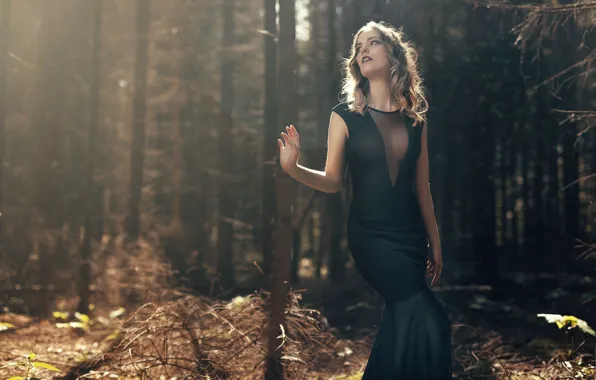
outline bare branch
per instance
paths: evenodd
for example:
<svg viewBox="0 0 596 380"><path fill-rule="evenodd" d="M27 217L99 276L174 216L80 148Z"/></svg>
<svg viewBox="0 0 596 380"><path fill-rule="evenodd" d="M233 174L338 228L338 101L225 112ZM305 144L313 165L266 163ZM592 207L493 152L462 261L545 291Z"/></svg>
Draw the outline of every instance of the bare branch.
<svg viewBox="0 0 596 380"><path fill-rule="evenodd" d="M575 12L579 11L596 10L596 1L587 1L582 3L568 4L561 5L557 4L546 5L542 4L528 4L518 5L492 0L481 1L473 0L469 0L474 3L474 4L513 10L518 9L534 11L538 10L547 13Z"/></svg>
<svg viewBox="0 0 596 380"><path fill-rule="evenodd" d="M557 29L564 26L570 21L575 22L578 28L587 30L593 28L596 23L596 1L579 1L574 4L552 4L548 5L540 4L532 4L516 5L497 0L485 0L483 1L472 1L476 6L480 5L509 10L520 10L528 12L522 21L513 27L511 31L517 35L515 45L521 49L522 53L526 50L528 43L532 42L532 48L538 53L542 47L542 41L555 34ZM596 70L596 49L593 49L580 61L543 80L543 81L532 87L533 92L547 84L560 80L552 95L557 96L558 90L571 81L581 79L580 84L585 85L589 75ZM577 135L578 140L584 134L596 126L596 111L558 110L553 111L568 114L562 123L573 122L583 123L582 129ZM579 48L586 48L582 40Z"/></svg>
<svg viewBox="0 0 596 380"><path fill-rule="evenodd" d="M575 123L573 122L583 123L583 128L577 134L578 139L590 130L596 127L596 111L582 110L559 110L555 109L552 111L567 114L567 117L559 124L568 123Z"/></svg>
<svg viewBox="0 0 596 380"><path fill-rule="evenodd" d="M580 16L596 11L596 1L579 2L574 4L558 5L529 4L521 5L515 5L495 0L487 0L485 1L472 1L474 4L510 10L518 10L529 11L524 20L512 28L512 32L517 33L517 39L515 43L521 47L522 51L525 51L527 42L531 40L534 33L538 33L538 38L534 39L534 47L539 48L544 37L549 36L559 27L564 25L571 20L577 21ZM577 25L589 29L594 26L594 21L590 21L583 23Z"/></svg>

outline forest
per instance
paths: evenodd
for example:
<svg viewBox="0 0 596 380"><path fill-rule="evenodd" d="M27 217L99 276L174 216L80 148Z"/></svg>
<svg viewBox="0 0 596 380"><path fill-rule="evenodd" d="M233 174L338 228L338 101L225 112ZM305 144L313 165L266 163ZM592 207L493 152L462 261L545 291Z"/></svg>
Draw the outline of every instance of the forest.
<svg viewBox="0 0 596 380"><path fill-rule="evenodd" d="M596 379L596 1L581 0L0 0L0 379L361 379L375 337L384 301L356 271L347 242L348 188L333 194L316 191L297 182L279 167L277 140L287 124L295 125L301 136L300 164L324 170L330 112L341 101L342 65L349 56L355 32L370 20L387 22L401 29L416 51L428 104L428 148L431 185L444 262L439 283L431 287L452 320L453 379Z"/></svg>

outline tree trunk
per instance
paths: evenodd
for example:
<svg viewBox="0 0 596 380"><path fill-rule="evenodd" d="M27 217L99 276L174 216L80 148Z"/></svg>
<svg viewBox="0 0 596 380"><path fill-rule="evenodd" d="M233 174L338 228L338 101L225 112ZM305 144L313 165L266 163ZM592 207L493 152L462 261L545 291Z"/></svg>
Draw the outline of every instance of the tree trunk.
<svg viewBox="0 0 596 380"><path fill-rule="evenodd" d="M218 242L218 271L221 278L221 284L224 289L230 289L235 285L233 247L233 225L235 205L232 190L234 182L232 175L233 168L232 163L232 150L230 146L233 142L232 118L234 89L233 85L234 65L232 52L234 41L234 0L223 0L223 30L221 62L221 122L218 129L219 155L219 210L218 231L219 235Z"/></svg>
<svg viewBox="0 0 596 380"><path fill-rule="evenodd" d="M481 39L492 37L486 32L487 9L481 8L475 10L470 10L468 16L468 34L473 57L477 60L473 64L474 70L470 73L472 90L472 94L481 92L485 94L477 103L477 118L470 126L469 130L474 142L474 147L471 160L474 164L472 169L473 191L472 220L473 249L479 264L477 280L496 286L498 282L498 258L496 250L495 232L496 228L495 201L495 192L494 147L493 130L495 126L494 117L490 112L490 104L492 100L489 91L479 77L484 69L496 70L496 67L487 67L488 64L494 62L490 58L494 53L495 48L491 44L484 46L480 43Z"/></svg>
<svg viewBox="0 0 596 380"><path fill-rule="evenodd" d="M40 46L36 84L37 108L36 112L37 138L37 152L38 156L37 171L35 176L37 183L36 187L39 210L45 226L57 230L61 225L63 214L63 195L62 186L64 182L63 163L60 156L64 132L62 127L63 97L51 95L63 88L65 80L63 43L67 39L65 35L64 19L61 15L59 2L55 0L48 0L40 3L41 25L39 31Z"/></svg>
<svg viewBox="0 0 596 380"><path fill-rule="evenodd" d="M3 256L4 236L2 227L3 217L2 213L4 209L4 189L5 185L4 178L5 142L5 122L7 111L6 81L7 75L10 22L11 0L0 0L0 266L3 262Z"/></svg>
<svg viewBox="0 0 596 380"><path fill-rule="evenodd" d="M277 153L278 126L277 79L278 66L277 61L277 48L276 0L264 0L264 28L266 32L264 36L265 58L265 89L263 154L264 153L262 173L262 268L266 276L270 275L272 267L273 255L273 231L275 224L276 207L273 201L275 194L274 174L275 168L275 157Z"/></svg>
<svg viewBox="0 0 596 380"><path fill-rule="evenodd" d="M149 44L150 4L152 0L137 0L136 29L136 43L134 91L132 144L131 159L130 195L126 227L127 237L129 241L134 241L138 239L140 234L140 213L141 191L143 180L143 176L145 149L146 99L147 95L146 89L147 85L147 79Z"/></svg>
<svg viewBox="0 0 596 380"><path fill-rule="evenodd" d="M508 135L503 131L501 138L498 139L499 149L498 163L499 173L499 180L500 208L499 212L500 224L500 230L497 230L500 241L500 246L506 246L508 242L508 236L507 232L508 228L507 213L508 208L507 189L507 185L506 154L507 150L506 145L507 145Z"/></svg>
<svg viewBox="0 0 596 380"><path fill-rule="evenodd" d="M91 90L90 103L89 127L88 131L85 176L83 186L84 227L81 248L81 259L79 271L79 303L76 310L86 315L89 311L89 291L91 283L91 267L93 222L95 213L101 212L100 208L96 202L98 198L96 194L97 190L94 180L95 168L95 161L97 150L98 113L100 86L100 67L101 33L102 0L95 0L88 6L92 9L93 21L93 42L92 46L93 52L91 57L88 76Z"/></svg>
<svg viewBox="0 0 596 380"><path fill-rule="evenodd" d="M179 100L177 100L175 104L172 104L171 121L172 145L172 166L171 170L172 176L171 180L172 186L172 198L171 200L172 216L171 220L175 223L182 223L181 206L181 196L182 164L181 117L181 105ZM179 94L182 90L180 86L180 78L175 78L175 85L178 89ZM180 96L176 98L180 99Z"/></svg>
<svg viewBox="0 0 596 380"><path fill-rule="evenodd" d="M299 227L294 229L292 236L292 265L291 272L292 284L300 284L299 270L300 266L301 250L301 242L302 232L301 234L302 229Z"/></svg>
<svg viewBox="0 0 596 380"><path fill-rule="evenodd" d="M564 218L563 222L564 230L564 245L561 250L563 257L558 257L556 261L562 261L568 265L572 263L586 268L575 259L579 253L575 247L577 238L583 240L588 238L580 228L580 213L581 207L580 196L580 185L577 183L566 188L563 192ZM575 144L577 139L578 125L574 124L561 126L564 130L561 138L563 165L563 188L579 178L579 156ZM582 60L587 53L577 49L575 44L582 39L576 25L571 23L566 33L559 34L560 51L566 66ZM590 100L594 98L587 91L585 99L578 99L576 82L572 81L569 85L564 86L561 92L562 104L562 109L587 109L590 105ZM593 153L585 155L584 162L590 160L591 168L594 168L595 160L594 149L589 149L589 142L587 152ZM567 75L573 75L578 71L577 67ZM585 137L594 139L594 132ZM592 190L596 182L591 179ZM588 206L588 213L595 207ZM594 199L588 194L589 199Z"/></svg>
<svg viewBox="0 0 596 380"><path fill-rule="evenodd" d="M510 120L510 131L511 140L509 148L507 152L508 158L508 175L511 186L511 202L509 210L511 213L511 255L514 257L518 257L519 236L518 209L518 203L520 196L518 178L518 162L520 154L518 140L518 134L519 124L514 119L517 114L512 108L511 111L513 116ZM516 97L517 101L512 102L514 106L521 107L521 100L518 95ZM516 96L518 93L516 90Z"/></svg>
<svg viewBox="0 0 596 380"><path fill-rule="evenodd" d="M271 277L272 290L268 328L268 354L265 375L267 380L284 378L283 369L281 361L282 353L281 347L284 337L278 338L282 332L280 328L284 327L286 332L285 310L288 300L291 278L292 220L292 205L296 194L297 182L282 170L277 159L275 178L275 196L277 211L277 220L274 238L275 252ZM280 25L278 58L279 62L278 85L280 100L280 124L287 125L295 123L297 112L295 94L295 70L297 66L295 46L295 0L279 0L279 21Z"/></svg>
<svg viewBox="0 0 596 380"><path fill-rule="evenodd" d="M541 126L547 123L544 122L544 106L542 100L544 96L545 89L541 86L534 98L535 104L534 122L532 126L534 140L536 147L536 155L533 164L534 183L533 183L534 219L530 222L533 223L534 239L532 254L534 264L533 265L534 271L542 269L541 263L542 261L538 259L544 251L544 218L545 220L543 195L544 187L544 164L545 158L543 141L537 137L543 132ZM539 65L538 72L537 83L540 83L545 77ZM538 61L542 63L543 58L541 53Z"/></svg>
<svg viewBox="0 0 596 380"><path fill-rule="evenodd" d="M314 111L314 117L315 123L314 136L315 146L322 146L325 142L325 134L323 128L318 128L324 120L324 106L325 88L320 85L325 79L325 67L320 64L321 60L321 54L324 50L321 33L321 14L320 10L323 3L319 0L310 0L308 8L309 14L311 49L309 53L311 68L311 76L312 94L310 98L312 102L311 106Z"/></svg>
<svg viewBox="0 0 596 380"><path fill-rule="evenodd" d="M39 272L39 279L42 290L35 312L45 315L51 302L47 297L45 290L51 284L56 265L55 252L59 251L61 240L61 230L64 214L64 185L65 181L64 164L61 154L64 150L64 97L54 95L64 91L66 79L65 63L67 34L68 28L65 28L65 16L58 1L48 0L39 3L40 16L38 64L36 74L36 110L35 118L36 134L34 182L37 212L39 216L37 228L45 230L46 234L37 234L35 238L39 244L37 268Z"/></svg>

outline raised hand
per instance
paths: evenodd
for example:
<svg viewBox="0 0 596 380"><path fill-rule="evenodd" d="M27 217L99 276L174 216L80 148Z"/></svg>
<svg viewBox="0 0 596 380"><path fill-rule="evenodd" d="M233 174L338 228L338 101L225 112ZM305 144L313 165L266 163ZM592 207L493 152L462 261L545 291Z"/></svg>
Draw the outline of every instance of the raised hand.
<svg viewBox="0 0 596 380"><path fill-rule="evenodd" d="M289 174L296 168L298 159L300 154L300 148L299 135L296 129L293 125L286 126L286 132L281 133L283 140L278 139L278 144L280 151L279 158L281 167Z"/></svg>

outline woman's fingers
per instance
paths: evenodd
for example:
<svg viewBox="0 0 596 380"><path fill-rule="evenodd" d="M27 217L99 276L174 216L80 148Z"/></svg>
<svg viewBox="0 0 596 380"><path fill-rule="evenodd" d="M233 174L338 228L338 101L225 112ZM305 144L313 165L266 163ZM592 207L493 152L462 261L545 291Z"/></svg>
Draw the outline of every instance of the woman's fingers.
<svg viewBox="0 0 596 380"><path fill-rule="evenodd" d="M426 267L426 271L425 275L428 277L432 276L433 274L433 264L431 260L429 259L428 258Z"/></svg>
<svg viewBox="0 0 596 380"><path fill-rule="evenodd" d="M296 129L293 125L292 125L284 127L286 131L285 133L290 137L293 139L299 139L299 135Z"/></svg>
<svg viewBox="0 0 596 380"><path fill-rule="evenodd" d="M296 129L293 125L289 125L291 126L286 127L288 134L291 138L293 143L298 147L299 147L299 135Z"/></svg>
<svg viewBox="0 0 596 380"><path fill-rule="evenodd" d="M296 129L293 125L290 125L289 129L293 136L298 137L298 133Z"/></svg>
<svg viewBox="0 0 596 380"><path fill-rule="evenodd" d="M291 144L291 140L289 136L284 132L282 132L281 135L284 141L286 147L289 145L287 144Z"/></svg>

